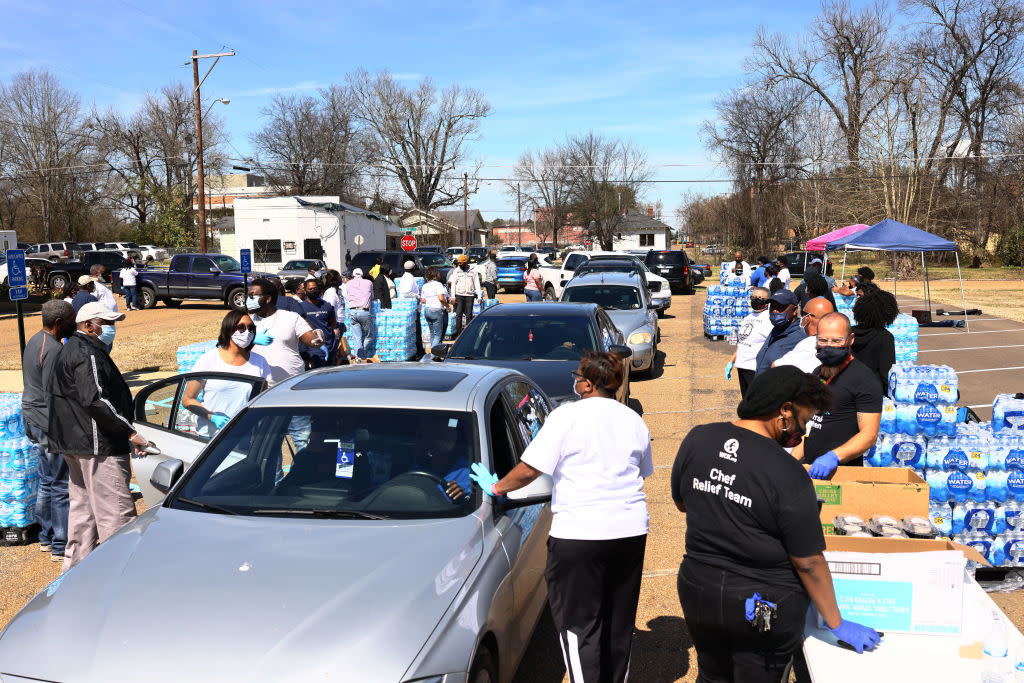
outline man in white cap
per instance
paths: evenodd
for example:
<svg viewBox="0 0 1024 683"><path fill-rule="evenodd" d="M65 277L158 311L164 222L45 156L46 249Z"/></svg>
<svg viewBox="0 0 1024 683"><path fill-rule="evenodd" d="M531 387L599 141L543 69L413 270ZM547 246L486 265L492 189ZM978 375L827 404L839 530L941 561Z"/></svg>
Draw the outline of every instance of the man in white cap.
<svg viewBox="0 0 1024 683"><path fill-rule="evenodd" d="M402 298L419 298L420 292L420 287L413 273L416 266L414 260L408 260L403 264L404 272L397 283L398 287L398 295Z"/></svg>
<svg viewBox="0 0 1024 683"><path fill-rule="evenodd" d="M63 565L64 572L76 564L137 515L129 488L131 474L130 455L132 449L141 454L149 443L133 426L133 402L130 389L106 351L116 335L115 323L125 318L124 314L115 312L98 302L91 302L81 307L76 316L77 329L60 350L50 377L49 390L52 399L47 436L55 452L63 453L69 471L69 499L68 536Z"/></svg>
<svg viewBox="0 0 1024 683"><path fill-rule="evenodd" d="M76 314L82 307L88 303L98 301L97 297L93 294L95 283L91 276L87 274L83 274L78 279L77 283L80 290L76 293L71 302L74 310Z"/></svg>

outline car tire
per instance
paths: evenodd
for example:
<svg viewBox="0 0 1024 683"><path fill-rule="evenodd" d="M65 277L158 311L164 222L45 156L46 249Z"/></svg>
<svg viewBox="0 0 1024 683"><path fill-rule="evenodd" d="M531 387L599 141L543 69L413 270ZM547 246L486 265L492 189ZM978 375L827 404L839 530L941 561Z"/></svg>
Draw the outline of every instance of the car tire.
<svg viewBox="0 0 1024 683"><path fill-rule="evenodd" d="M226 303L230 308L245 311L246 292L243 288L238 287L229 291L226 298Z"/></svg>
<svg viewBox="0 0 1024 683"><path fill-rule="evenodd" d="M491 652L485 645L477 653L470 668L469 683L497 683L497 665Z"/></svg>
<svg viewBox="0 0 1024 683"><path fill-rule="evenodd" d="M150 309L154 308L157 302L155 291L148 287L140 287L138 294L138 304L141 309Z"/></svg>
<svg viewBox="0 0 1024 683"><path fill-rule="evenodd" d="M68 275L61 273L53 274L49 279L49 286L51 290L57 290L61 292L65 292L68 290L70 279Z"/></svg>
<svg viewBox="0 0 1024 683"><path fill-rule="evenodd" d="M181 306L184 300L180 299L164 298L163 302L167 307L171 308L175 308Z"/></svg>

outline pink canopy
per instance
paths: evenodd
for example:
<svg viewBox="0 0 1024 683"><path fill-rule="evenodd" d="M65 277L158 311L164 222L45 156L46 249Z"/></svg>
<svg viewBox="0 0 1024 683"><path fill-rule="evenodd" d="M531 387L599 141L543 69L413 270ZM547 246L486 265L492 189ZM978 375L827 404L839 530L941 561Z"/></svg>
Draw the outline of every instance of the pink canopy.
<svg viewBox="0 0 1024 683"><path fill-rule="evenodd" d="M862 224L853 224L830 232L807 241L805 245L805 250L810 251L823 251L827 243L831 242L843 237L865 230L870 226Z"/></svg>

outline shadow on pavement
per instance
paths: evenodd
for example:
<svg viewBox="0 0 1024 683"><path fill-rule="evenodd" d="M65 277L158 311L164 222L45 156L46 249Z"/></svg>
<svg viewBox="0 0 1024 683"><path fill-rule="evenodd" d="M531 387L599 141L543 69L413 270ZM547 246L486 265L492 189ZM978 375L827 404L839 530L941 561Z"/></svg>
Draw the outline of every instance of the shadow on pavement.
<svg viewBox="0 0 1024 683"><path fill-rule="evenodd" d="M684 620L676 616L659 616L647 622L646 628L637 628L634 634L629 680L633 683L663 683L683 678L689 670L689 658L688 651L692 645ZM512 683L561 683L566 672L550 610L546 608L529 644Z"/></svg>

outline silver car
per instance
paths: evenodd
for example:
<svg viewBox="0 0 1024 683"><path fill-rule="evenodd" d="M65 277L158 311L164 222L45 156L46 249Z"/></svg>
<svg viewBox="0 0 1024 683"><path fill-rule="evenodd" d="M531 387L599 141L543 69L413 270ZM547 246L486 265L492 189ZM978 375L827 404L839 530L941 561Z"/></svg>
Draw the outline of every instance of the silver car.
<svg viewBox="0 0 1024 683"><path fill-rule="evenodd" d="M290 279L301 279L305 280L309 275L310 268L314 268L317 276L320 277L326 273L327 269L326 263L322 260L310 259L288 261L280 271L276 274L281 280Z"/></svg>
<svg viewBox="0 0 1024 683"><path fill-rule="evenodd" d="M221 405L247 398L252 385L220 386L196 374L138 394L137 423L164 450L180 456L157 464L150 482L167 496L35 596L0 635L0 679L8 680L109 681L141 676L144 680L470 682L511 681L547 599L543 573L550 516L551 480L545 476L500 503L485 497L467 478L468 465L479 462L502 475L514 466L552 407L548 397L526 377L508 369L454 364L428 366L413 363L332 368L301 375L255 397L221 430L180 416L189 382L204 381L198 400ZM187 468L187 448L176 446L187 439L202 448L195 463Z"/></svg>
<svg viewBox="0 0 1024 683"><path fill-rule="evenodd" d="M624 338L632 353L630 359L632 371L647 375L652 372L660 335L657 313L658 304L653 302L643 280L637 273L603 272L592 272L574 277L564 285L560 302L595 303L603 309Z"/></svg>

